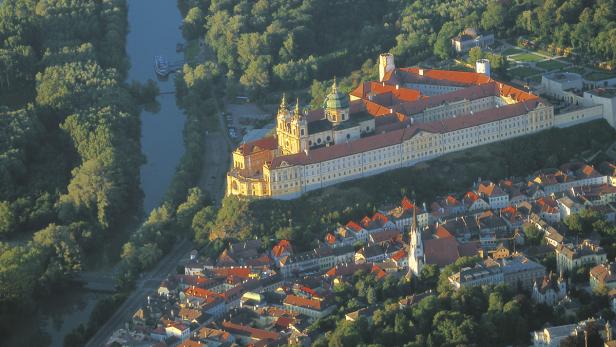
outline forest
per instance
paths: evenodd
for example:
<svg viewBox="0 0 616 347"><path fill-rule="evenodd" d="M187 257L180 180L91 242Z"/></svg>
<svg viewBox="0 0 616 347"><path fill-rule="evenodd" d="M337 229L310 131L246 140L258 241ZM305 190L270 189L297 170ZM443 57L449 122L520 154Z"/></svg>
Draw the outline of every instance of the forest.
<svg viewBox="0 0 616 347"><path fill-rule="evenodd" d="M0 334L8 336L17 311L24 317L35 309L36 302L68 284L67 280L101 251L100 243L120 232L140 212L142 196L139 184L139 167L144 162L140 148L140 125L135 97L124 82L129 64L125 51L125 41L128 28L126 0L81 1L77 0L7 0L0 3L0 125Z"/></svg>
<svg viewBox="0 0 616 347"><path fill-rule="evenodd" d="M498 38L515 42L519 36L529 37L541 46L553 45L571 49L581 62L616 61L616 0L549 0L538 2L530 0L489 1L481 0L427 0L405 1L399 0L377 1L364 0L350 1L308 0L177 0L185 15L183 30L187 39L203 38L213 50L219 64L225 69L229 91L240 90L259 96L273 90L288 90L305 88L315 81L331 80L333 76L344 77L366 63L374 65L373 59L380 53L387 51L394 53L398 66L410 66L431 57L442 59L453 56L449 40L468 26L494 32Z"/></svg>

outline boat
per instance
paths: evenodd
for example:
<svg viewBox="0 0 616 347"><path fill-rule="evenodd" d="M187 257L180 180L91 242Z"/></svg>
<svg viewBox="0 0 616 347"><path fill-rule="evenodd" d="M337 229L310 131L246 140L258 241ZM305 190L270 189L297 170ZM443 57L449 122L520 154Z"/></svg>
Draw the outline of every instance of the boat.
<svg viewBox="0 0 616 347"><path fill-rule="evenodd" d="M183 51L184 49L184 45L181 43L177 43L176 46L176 52L178 52L178 53Z"/></svg>
<svg viewBox="0 0 616 347"><path fill-rule="evenodd" d="M154 59L154 66L156 74L160 76L161 77L167 77L170 73L169 69L169 65L168 61L165 57L161 56L155 56Z"/></svg>

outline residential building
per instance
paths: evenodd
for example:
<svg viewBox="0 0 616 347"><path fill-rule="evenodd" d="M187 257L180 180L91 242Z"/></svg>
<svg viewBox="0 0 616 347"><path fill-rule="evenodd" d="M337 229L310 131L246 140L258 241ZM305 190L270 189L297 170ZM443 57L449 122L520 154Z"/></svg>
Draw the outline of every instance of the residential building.
<svg viewBox="0 0 616 347"><path fill-rule="evenodd" d="M583 242L577 245L569 244L559 244L556 248L556 254L557 270L560 272L570 272L581 266L588 265L594 265L599 264L605 261L607 256L606 253L601 246L589 240L584 240Z"/></svg>
<svg viewBox="0 0 616 347"><path fill-rule="evenodd" d="M494 44L495 40L494 34L490 33L480 33L477 29L473 28L468 28L463 32L452 39L452 48L458 53L466 53L471 49L475 47L479 47L484 49L493 44Z"/></svg>
<svg viewBox="0 0 616 347"><path fill-rule="evenodd" d="M311 298L307 298L289 294L285 298L283 302L284 308L294 312L297 312L317 319L325 316L332 312L335 308L335 305L326 300L322 300Z"/></svg>
<svg viewBox="0 0 616 347"><path fill-rule="evenodd" d="M567 284L562 274L557 279L554 274L550 273L549 275L544 276L541 282L539 284L535 279L532 292L532 298L535 302L542 303L549 305L554 305L567 296Z"/></svg>
<svg viewBox="0 0 616 347"><path fill-rule="evenodd" d="M482 264L478 264L473 268L468 267L462 268L459 272L455 273L449 277L449 282L455 289L459 289L463 287L479 286L484 285L496 285L504 282L503 272L497 267L488 267Z"/></svg>
<svg viewBox="0 0 616 347"><path fill-rule="evenodd" d="M596 290L603 288L609 290L616 289L616 262L607 262L598 265L594 267L590 270L589 276L589 280L591 289Z"/></svg>
<svg viewBox="0 0 616 347"><path fill-rule="evenodd" d="M503 272L503 282L514 289L518 289L518 288L530 291L531 290L536 279L544 277L545 273L545 267L542 265L529 259L524 255L520 253L515 253L511 256L499 259L489 258L483 262L487 267L498 268Z"/></svg>
<svg viewBox="0 0 616 347"><path fill-rule="evenodd" d="M486 199L491 209L499 209L507 207L509 203L509 195L503 191L500 187L492 182L486 181L488 182L480 182L478 185L477 192L482 198Z"/></svg>

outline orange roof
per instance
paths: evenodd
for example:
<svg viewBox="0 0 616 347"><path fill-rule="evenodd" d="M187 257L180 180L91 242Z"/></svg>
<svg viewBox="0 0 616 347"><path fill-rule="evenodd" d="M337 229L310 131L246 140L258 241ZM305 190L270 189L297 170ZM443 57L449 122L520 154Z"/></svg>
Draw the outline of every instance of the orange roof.
<svg viewBox="0 0 616 347"><path fill-rule="evenodd" d="M263 151L264 150L272 150L276 149L278 145L276 138L272 136L268 136L257 140L241 144L237 150L243 154L243 155L247 155Z"/></svg>
<svg viewBox="0 0 616 347"><path fill-rule="evenodd" d="M331 245L332 243L333 245L336 241L336 237L331 233L327 233L326 237L325 238L326 242Z"/></svg>
<svg viewBox="0 0 616 347"><path fill-rule="evenodd" d="M243 278L249 278L252 271L250 268L215 268L212 270L216 275L224 277L233 276Z"/></svg>
<svg viewBox="0 0 616 347"><path fill-rule="evenodd" d="M278 333L260 329L255 328L245 325L238 324L227 321L223 321L222 325L224 329L232 333L236 333L248 336L260 340L277 340L280 336Z"/></svg>
<svg viewBox="0 0 616 347"><path fill-rule="evenodd" d="M376 279L380 280L380 279L384 278L387 274L385 271L376 265L373 265L371 270L371 274L372 273L375 275Z"/></svg>
<svg viewBox="0 0 616 347"><path fill-rule="evenodd" d="M436 237L440 239L447 238L453 238L453 235L446 229L442 226L439 226L436 231L435 234Z"/></svg>
<svg viewBox="0 0 616 347"><path fill-rule="evenodd" d="M407 253L405 249L400 249L392 254L391 259L395 261L398 261L406 257L407 255Z"/></svg>
<svg viewBox="0 0 616 347"><path fill-rule="evenodd" d="M292 247L290 242L287 240L281 240L273 247L272 252L272 254L276 257L280 257L285 251L289 253L293 253Z"/></svg>
<svg viewBox="0 0 616 347"><path fill-rule="evenodd" d="M465 199L472 201L470 202L475 202L479 197L478 195L471 191L470 191L465 194Z"/></svg>
<svg viewBox="0 0 616 347"><path fill-rule="evenodd" d="M215 292L205 289L192 286L194 287L190 287L185 290L185 294L191 296L203 298L214 297L219 297L219 294Z"/></svg>
<svg viewBox="0 0 616 347"><path fill-rule="evenodd" d="M346 227L351 229L355 231L355 232L359 232L363 229L360 225L353 221L349 221L346 225ZM367 218L369 222L369 220L368 217L364 217L366 218L362 219L362 224Z"/></svg>
<svg viewBox="0 0 616 347"><path fill-rule="evenodd" d="M475 85L488 83L492 81L490 77L480 73L459 71L425 69L417 67L413 67L409 68L401 68L397 70L406 73L404 77L408 78L412 76L417 78L417 80L427 80L444 81L452 83L456 83L466 85Z"/></svg>
<svg viewBox="0 0 616 347"><path fill-rule="evenodd" d="M289 294L285 298L283 302L285 304L293 306L302 307L318 311L322 310L322 301L317 299L311 299L298 296Z"/></svg>
<svg viewBox="0 0 616 347"><path fill-rule="evenodd" d="M386 216L379 212L376 212L372 218L372 221L377 221L383 224L387 223L389 220Z"/></svg>
<svg viewBox="0 0 616 347"><path fill-rule="evenodd" d="M415 207L413 203L405 196L402 200L401 203L401 207L405 210L410 210L414 208Z"/></svg>

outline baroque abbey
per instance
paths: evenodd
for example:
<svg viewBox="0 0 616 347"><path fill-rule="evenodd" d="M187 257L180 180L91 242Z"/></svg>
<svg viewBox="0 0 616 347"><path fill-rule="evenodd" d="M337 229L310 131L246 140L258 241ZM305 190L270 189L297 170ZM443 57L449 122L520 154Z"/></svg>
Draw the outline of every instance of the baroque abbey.
<svg viewBox="0 0 616 347"><path fill-rule="evenodd" d="M233 152L232 167L227 176L227 195L287 199L295 198L308 191L402 167L406 167L444 154L537 132L558 125L551 105L537 96L492 79L489 75L489 66L482 66L478 73L414 68L395 68L393 55L381 54L379 61L379 82L364 82L348 95L338 91L335 81L322 109L305 112L296 104L290 107L283 96L278 112L275 135L242 144Z"/></svg>

